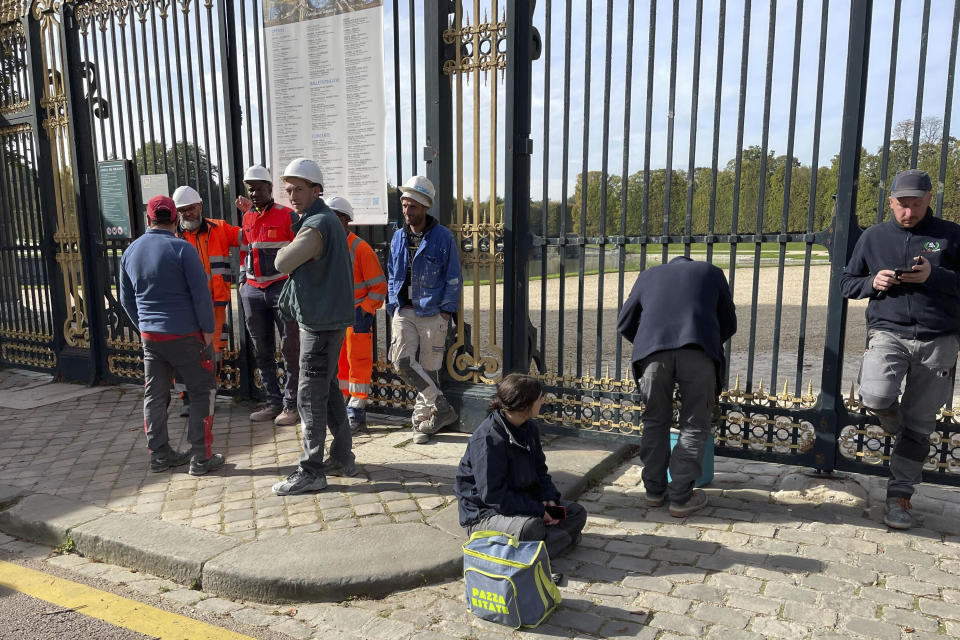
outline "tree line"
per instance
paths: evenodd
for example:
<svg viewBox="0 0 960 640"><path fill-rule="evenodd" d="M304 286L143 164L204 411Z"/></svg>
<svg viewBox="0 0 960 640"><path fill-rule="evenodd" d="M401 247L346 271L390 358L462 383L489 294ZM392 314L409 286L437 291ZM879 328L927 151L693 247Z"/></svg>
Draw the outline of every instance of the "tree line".
<svg viewBox="0 0 960 640"><path fill-rule="evenodd" d="M646 181L642 170L627 176L626 182L620 175L607 175L605 208L601 199L604 183L600 171L588 171L585 190L583 174L577 176L574 192L564 208L558 199L547 202L546 235L569 234L591 236L687 235L816 232L828 227L833 211L833 197L838 188L839 156L834 156L828 166L813 168L769 150L764 168L762 148L749 145L741 153L738 182L736 157L714 171L708 167L696 167L689 178L686 170L672 170L668 178L666 169L651 170ZM860 227L867 227L888 216L886 196L895 173L911 166L914 132L913 119L896 124L888 147L881 146L873 154L862 148L856 210ZM934 117L921 120L916 166L930 174L936 189L932 205L936 209L938 194L943 193L942 217L960 223L960 141L951 135L942 146L942 122ZM535 199L531 204L531 230L538 235L544 232L544 201ZM941 160L945 152L945 176L939 188ZM763 207L759 207L761 180L764 188ZM624 192L626 196L625 216L621 216ZM886 182L880 179L886 161Z"/></svg>

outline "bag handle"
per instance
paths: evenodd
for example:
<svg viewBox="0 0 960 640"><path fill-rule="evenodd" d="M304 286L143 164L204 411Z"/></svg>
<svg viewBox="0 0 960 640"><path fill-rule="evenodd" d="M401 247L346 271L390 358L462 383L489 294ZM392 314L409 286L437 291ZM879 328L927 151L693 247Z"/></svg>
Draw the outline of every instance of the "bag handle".
<svg viewBox="0 0 960 640"><path fill-rule="evenodd" d="M483 530L481 531L475 531L470 537L467 544L474 542L476 540L482 540L487 542L490 544L508 544L515 548L519 548L519 542L517 538L509 534L503 532L488 530ZM506 538L506 542L496 539L498 537Z"/></svg>

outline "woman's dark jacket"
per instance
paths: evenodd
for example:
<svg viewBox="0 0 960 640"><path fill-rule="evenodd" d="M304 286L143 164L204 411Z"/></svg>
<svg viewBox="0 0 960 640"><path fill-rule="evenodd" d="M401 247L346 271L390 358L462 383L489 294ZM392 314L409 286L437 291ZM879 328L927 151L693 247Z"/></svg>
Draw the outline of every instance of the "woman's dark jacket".
<svg viewBox="0 0 960 640"><path fill-rule="evenodd" d="M560 495L549 474L541 444L539 430L533 420L529 420L519 427L513 426L500 411L494 411L482 422L471 436L457 472L455 491L459 501L459 519L461 526L467 527L484 518L495 515L543 517L544 512L543 501L558 500Z"/></svg>

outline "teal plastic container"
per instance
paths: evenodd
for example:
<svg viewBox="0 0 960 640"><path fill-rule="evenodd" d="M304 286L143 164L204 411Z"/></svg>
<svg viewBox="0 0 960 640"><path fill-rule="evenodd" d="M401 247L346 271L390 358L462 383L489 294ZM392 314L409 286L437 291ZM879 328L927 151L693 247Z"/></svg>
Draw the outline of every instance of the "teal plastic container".
<svg viewBox="0 0 960 640"><path fill-rule="evenodd" d="M715 444L712 430L707 440L702 461L702 473L699 479L695 483L695 487L702 487L708 485L714 479L714 466ZM675 431L671 431L670 438L671 452L677 444L679 433ZM672 479L668 470L667 478L668 482Z"/></svg>

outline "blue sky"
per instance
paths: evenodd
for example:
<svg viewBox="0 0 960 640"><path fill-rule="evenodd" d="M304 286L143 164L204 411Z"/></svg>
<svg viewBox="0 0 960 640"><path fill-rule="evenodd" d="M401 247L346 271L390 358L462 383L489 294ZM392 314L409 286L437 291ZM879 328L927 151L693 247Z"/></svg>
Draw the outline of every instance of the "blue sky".
<svg viewBox="0 0 960 640"><path fill-rule="evenodd" d="M549 60L550 96L543 95L548 68L546 54L533 64L533 194L541 197L544 159L549 158L547 181L549 197L560 197L563 157L568 160L568 194L572 194L576 175L582 170L584 120L589 122L587 169L601 168L605 45L608 3L612 8L609 172L619 175L622 165L626 42L629 29L634 33L628 174L643 169L650 3L636 0L633 24L627 25L627 0L571 1L569 145L564 156L562 140L566 2L552 1L549 26L546 0L538 0L534 21L551 50ZM383 8L388 180L395 183L424 168L422 149L425 143L425 89L422 1L398 1L399 37L401 165L397 168L395 139L393 1L387 0ZM718 155L721 166L735 156L745 0L727 0L724 54L718 61L719 0L704 0L695 164L709 167L712 155L714 97L717 64L722 62L721 115ZM899 33L892 33L893 1L874 2L864 145L874 152L883 140L891 43L896 41L897 59L893 122L914 117L923 6L919 0L903 1ZM828 4L826 66L819 163L828 163L839 147L850 2L833 0ZM804 0L800 24L800 58L794 155L806 165L812 162L822 0ZM782 0L777 4L770 113L769 148L780 154L786 153L798 0ZM666 165L673 1L659 0L656 7L650 166L659 169ZM696 1L679 0L673 156L673 168L684 169L688 166ZM743 145L761 144L764 91L771 4L764 0L753 0L751 11L744 139ZM948 0L932 0L923 99L923 116L943 117L954 3ZM199 120L205 109L212 122L211 105L223 101L218 29L214 28L213 42L206 41L202 56L193 51L194 64L182 69L173 82L179 100L203 74L205 97L196 85L193 112ZM490 191L489 150L492 136L498 143L497 192L503 194L505 89L499 76L497 128L490 129L491 77L481 79L480 119L482 128L480 192L485 199ZM465 79L465 195L472 195L472 78ZM109 79L112 101L119 106L124 92L123 80L132 74L113 71L111 59L101 51L102 79ZM147 98L156 80L157 62L149 51L141 57L140 80ZM254 0L245 0L248 66L254 65L253 30ZM225 164L226 129L200 142ZM249 88L254 100L243 126L261 121L256 97L266 95L267 86ZM591 71L589 117L585 118L584 62L588 52ZM258 134L248 150L244 128L244 161L262 159ZM169 117L170 99L165 97L153 117ZM592 8L591 47L586 52L588 3ZM138 142L127 136L127 149L117 153L129 157ZM201 10L201 30L205 40L210 17ZM491 13L492 0L480 2L481 16ZM545 144L544 117L549 113L549 144ZM473 4L468 1L465 13L475 19ZM128 50L132 56L136 40L127 39ZM415 64L410 59L410 42L414 42ZM109 123L128 131L130 123ZM106 132L107 147L112 147L113 134ZM498 13L502 16L507 2L500 0ZM103 158L113 155L110 148L100 150ZM161 44L160 60L170 60ZM415 136L412 104L416 104ZM169 65L164 74L177 72Z"/></svg>
<svg viewBox="0 0 960 640"><path fill-rule="evenodd" d="M723 59L718 61L719 0L704 0L697 117L696 166L710 166L712 160L713 120L717 64L722 62L721 115L718 154L720 166L735 156L740 85L744 0L727 1ZM893 123L914 117L922 28L923 2L903 2L898 33L893 35L893 2L875 1L872 23L864 145L873 152L881 145L886 112L891 41L897 41L896 87L893 104ZM534 21L544 39L551 38L550 95L545 97L546 55L533 63L533 192L541 195L544 152L549 156L548 193L558 198L561 190L564 61L566 20L564 2L553 2L548 30L546 1L538 1ZM835 0L828 3L824 84L819 164L828 164L839 148L850 4ZM800 18L800 47L794 155L806 166L813 161L816 91L823 2L806 0ZM797 1L780 1L776 6L768 147L779 155L787 152L794 49L797 36ZM696 2L679 1L673 156L673 168L687 169L689 156ZM761 145L771 3L757 0L751 5L743 146ZM650 164L654 169L666 166L673 2L658 1L655 36ZM568 191L573 192L573 180L583 167L583 150L587 1L571 2ZM647 2L635 2L628 173L643 169L650 10ZM944 0L932 0L923 99L923 115L943 117L954 3ZM627 33L627 0L613 0L612 11L609 172L619 174L622 166L625 69ZM602 131L607 2L592 1L588 169L600 170L602 160ZM389 147L393 147L393 69L392 2L384 8ZM481 193L488 193L489 84L482 85L481 120L483 125ZM417 87L423 91L423 39L417 49ZM408 39L401 33L401 69L409 68ZM418 105L418 150L423 144L423 98ZM404 133L410 130L409 98L402 98ZM549 107L550 145L544 143L543 121ZM503 193L503 162L497 168L498 193ZM466 162L467 193L471 192L472 163ZM406 23L408 3L401 1L399 16ZM497 138L502 152L503 119L500 115ZM419 35L423 22L418 8L414 24ZM500 113L504 113L505 90L499 91ZM407 174L411 163L407 149L402 160ZM404 90L409 86L409 72L401 71ZM388 160L391 176L396 174L392 152ZM467 103L464 116L470 122L472 107ZM490 2L482 2L480 12L489 11Z"/></svg>

